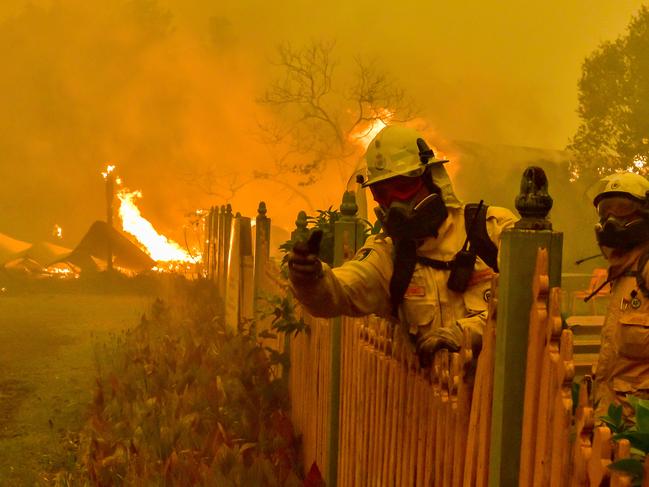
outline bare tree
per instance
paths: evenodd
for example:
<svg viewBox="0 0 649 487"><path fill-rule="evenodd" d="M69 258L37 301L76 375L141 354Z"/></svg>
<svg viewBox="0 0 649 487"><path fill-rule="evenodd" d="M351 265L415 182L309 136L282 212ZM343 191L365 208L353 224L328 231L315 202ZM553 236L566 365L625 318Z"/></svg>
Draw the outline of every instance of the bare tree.
<svg viewBox="0 0 649 487"><path fill-rule="evenodd" d="M315 209L306 191L300 188L315 183L327 168L335 166L344 181L351 173L350 164L356 163L362 149L357 140L370 132L378 121L407 121L415 116L414 104L389 75L380 69L377 62L367 62L358 57L353 59L351 72L341 72L334 56L335 42L315 41L303 47L296 47L286 42L277 47L277 59L273 62L279 74L257 101L270 109L271 122L259 123L258 140L268 148L268 170L255 169L247 175L237 172L225 173L215 167L185 176L186 181L206 193L226 201L231 201L239 190L253 181L261 179L282 186L304 201L311 210Z"/></svg>
<svg viewBox="0 0 649 487"><path fill-rule="evenodd" d="M414 105L406 96L404 91L374 62L365 62L359 57L354 59L355 68L350 89L341 88L342 82L337 76L338 63L333 55L335 46L333 42L315 41L300 49L287 43L278 46L278 59L275 63L282 75L274 81L259 100L261 104L271 107L277 115L273 124L260 126L263 134L263 140L271 149L275 158L276 175L291 173L299 175L299 185L309 185L316 181L323 170L332 163L338 164L338 170L342 173L350 159L359 152L358 145L354 143L354 137L362 136L364 130L370 131L378 120L404 121L412 118L415 112Z"/></svg>
<svg viewBox="0 0 649 487"><path fill-rule="evenodd" d="M182 175L183 180L188 184L197 188L206 195L212 196L224 203L231 202L240 190L254 181L265 180L287 189L295 196L304 201L309 209L314 209L311 199L307 193L274 173L258 170L253 170L251 174L245 175L240 172L234 172L223 174L212 167L208 167L206 170L200 171L191 170Z"/></svg>

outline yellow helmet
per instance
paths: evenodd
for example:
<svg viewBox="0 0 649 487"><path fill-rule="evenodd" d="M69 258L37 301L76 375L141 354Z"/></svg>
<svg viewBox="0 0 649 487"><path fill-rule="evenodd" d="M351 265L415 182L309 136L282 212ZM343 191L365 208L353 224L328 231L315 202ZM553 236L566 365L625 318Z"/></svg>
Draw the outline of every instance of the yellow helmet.
<svg viewBox="0 0 649 487"><path fill-rule="evenodd" d="M396 125L390 125L382 129L375 137L369 145L365 155L367 167L367 179L362 183L363 187L398 176L416 177L422 175L426 167L434 164L440 164L449 161L445 159L437 159L419 132L408 127Z"/></svg>
<svg viewBox="0 0 649 487"><path fill-rule="evenodd" d="M593 203L596 208L602 198L609 196L630 196L638 200L646 200L649 189L649 181L644 177L638 174L627 172L610 174L603 178L587 191L589 195L593 199Z"/></svg>

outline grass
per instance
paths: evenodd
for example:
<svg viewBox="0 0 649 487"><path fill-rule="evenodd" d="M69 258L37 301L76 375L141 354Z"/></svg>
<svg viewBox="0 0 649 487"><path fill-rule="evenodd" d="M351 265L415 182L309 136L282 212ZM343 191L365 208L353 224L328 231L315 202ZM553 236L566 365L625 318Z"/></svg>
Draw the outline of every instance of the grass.
<svg viewBox="0 0 649 487"><path fill-rule="evenodd" d="M78 439L77 434L85 422L97 372L95 366L95 345L136 324L152 298L140 295L59 294L34 293L27 295L0 295L0 453L0 486L29 486L47 483L48 472L59 470L75 460Z"/></svg>

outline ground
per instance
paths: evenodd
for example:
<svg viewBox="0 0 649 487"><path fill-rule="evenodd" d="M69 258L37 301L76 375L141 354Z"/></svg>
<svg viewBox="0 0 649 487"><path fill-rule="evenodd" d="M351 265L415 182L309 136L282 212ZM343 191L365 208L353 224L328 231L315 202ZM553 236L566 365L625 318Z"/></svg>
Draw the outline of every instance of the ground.
<svg viewBox="0 0 649 487"><path fill-rule="evenodd" d="M87 405L91 398L92 386L96 376L95 349L115 334L135 325L152 300L148 297L131 295L36 294L13 296L0 294L0 453L0 486L23 486L40 484L49 473L74 460L76 433L83 425Z"/></svg>

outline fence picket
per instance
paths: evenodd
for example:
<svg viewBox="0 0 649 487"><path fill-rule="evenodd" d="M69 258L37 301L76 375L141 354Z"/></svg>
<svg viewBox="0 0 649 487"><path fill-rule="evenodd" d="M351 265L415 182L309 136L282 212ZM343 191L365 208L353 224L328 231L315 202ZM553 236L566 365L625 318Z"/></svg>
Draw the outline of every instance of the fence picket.
<svg viewBox="0 0 649 487"><path fill-rule="evenodd" d="M424 375L426 383L427 393L426 401L428 405L429 414L426 419L426 450L424 464L425 466L424 485L429 486L433 485L433 477L434 471L430 467L433 463L434 459L434 455L436 427L436 420L438 412L437 405L437 400L432 385L431 370L424 370Z"/></svg>
<svg viewBox="0 0 649 487"><path fill-rule="evenodd" d="M631 487L631 477L623 472L617 471L611 471L611 482L610 487ZM616 443L615 460L618 460L630 458L631 454L630 450L631 446L629 440L623 439Z"/></svg>
<svg viewBox="0 0 649 487"><path fill-rule="evenodd" d="M592 435L594 427L594 410L591 398L592 380L590 376L585 375L580 384L579 399L575 416L575 424L576 438L573 445L572 458L572 474L571 487L589 487L588 481L587 466L592 454Z"/></svg>
<svg viewBox="0 0 649 487"><path fill-rule="evenodd" d="M592 454L587 464L588 479L591 486L600 486L605 478L609 478L609 472L606 467L611 463L611 433L608 427L598 427L594 429Z"/></svg>
<svg viewBox="0 0 649 487"><path fill-rule="evenodd" d="M555 413L552 438L551 455L552 466L551 481L551 487L567 487L569 482L570 430L572 422L572 410L573 406L572 395L572 383L574 376L574 370L572 334L569 330L562 330L560 341L560 361L558 365L556 383L560 386L555 395L554 405ZM560 288L552 288L550 301L551 319L558 320L558 326L561 330L561 320L559 310Z"/></svg>

